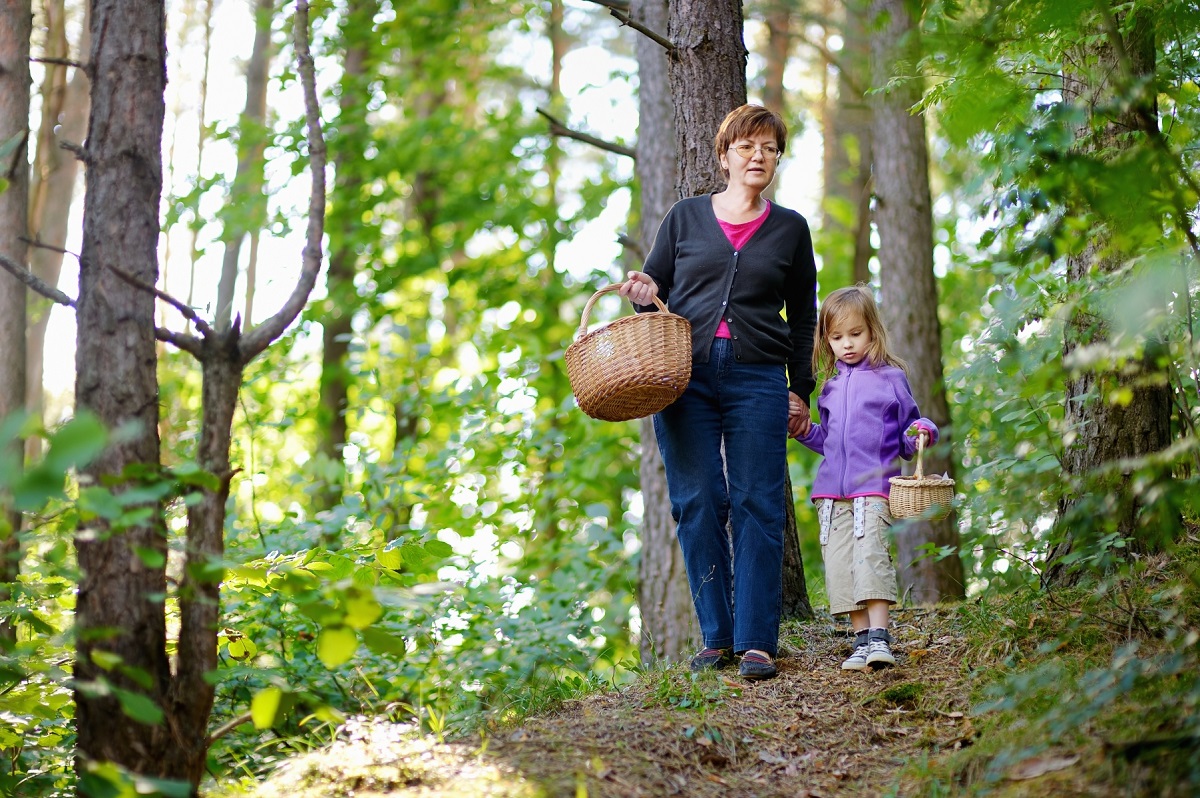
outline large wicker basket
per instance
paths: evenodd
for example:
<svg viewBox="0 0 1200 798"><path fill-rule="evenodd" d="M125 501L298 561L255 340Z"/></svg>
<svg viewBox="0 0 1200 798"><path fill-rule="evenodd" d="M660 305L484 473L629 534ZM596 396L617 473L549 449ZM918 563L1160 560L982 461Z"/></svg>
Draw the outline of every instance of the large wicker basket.
<svg viewBox="0 0 1200 798"><path fill-rule="evenodd" d="M684 392L690 379L692 355L690 323L684 317L668 312L666 306L655 297L659 312L648 312L620 318L591 332L587 331L589 316L598 298L621 287L619 283L604 287L594 294L584 308L577 338L566 350L565 357L571 387L580 408L590 417L606 421L621 421L643 417L658 412L673 402Z"/></svg>
<svg viewBox="0 0 1200 798"><path fill-rule="evenodd" d="M922 460L925 436L919 435L915 471L912 476L898 476L890 478L889 507L891 515L895 518L909 518L920 517L926 520L939 520L949 515L954 495L954 480L944 477L925 477Z"/></svg>

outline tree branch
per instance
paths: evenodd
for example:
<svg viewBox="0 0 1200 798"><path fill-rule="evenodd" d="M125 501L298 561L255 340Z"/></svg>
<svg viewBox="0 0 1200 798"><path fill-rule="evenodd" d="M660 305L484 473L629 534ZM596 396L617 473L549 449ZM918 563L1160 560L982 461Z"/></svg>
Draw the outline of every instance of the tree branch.
<svg viewBox="0 0 1200 798"><path fill-rule="evenodd" d="M189 352L199 360L204 356L203 342L198 338L189 334L176 332L168 329L155 326L155 336L157 340L174 345L181 350Z"/></svg>
<svg viewBox="0 0 1200 798"><path fill-rule="evenodd" d="M645 261L645 253L640 243L624 233L617 234L617 241L625 248L631 251L634 257L640 262Z"/></svg>
<svg viewBox="0 0 1200 798"><path fill-rule="evenodd" d="M590 1L605 7L611 10L617 10L627 13L631 10L631 6L629 0L592 0Z"/></svg>
<svg viewBox="0 0 1200 798"><path fill-rule="evenodd" d="M568 138L586 143L606 151L625 156L636 160L636 153L634 149L621 145L608 142L593 136L575 131L569 128L548 113L545 109L537 108L537 113L547 119L550 124L550 131L552 135Z"/></svg>
<svg viewBox="0 0 1200 798"><path fill-rule="evenodd" d="M191 307L154 286L143 282L136 277L117 267L109 265L108 268L121 279L133 287L152 293L155 297L169 304L177 310L188 320L195 324L197 329L205 336L211 335L213 331L206 321L199 317Z"/></svg>
<svg viewBox="0 0 1200 798"><path fill-rule="evenodd" d="M222 737L228 734L241 725L252 720L252 713L246 712L233 718L229 721L212 731L208 736L205 743L209 747Z"/></svg>
<svg viewBox="0 0 1200 798"><path fill-rule="evenodd" d="M667 38L631 18L628 13L630 9L630 3L619 0L590 0L609 9L610 14L624 25L630 27L663 47L670 56L676 49L673 43Z"/></svg>
<svg viewBox="0 0 1200 798"><path fill-rule="evenodd" d="M72 67L88 72L89 68L87 64L71 59L47 57L32 57L28 60L33 63L39 63Z"/></svg>
<svg viewBox="0 0 1200 798"><path fill-rule="evenodd" d="M13 262L4 255L0 255L0 267L7 271L29 288L54 302L76 309L76 302L64 293L55 288L48 285L28 270Z"/></svg>
<svg viewBox="0 0 1200 798"><path fill-rule="evenodd" d="M64 140L59 141L59 147L73 153L79 161L86 165L91 163L91 159L89 154L85 147L77 143Z"/></svg>
<svg viewBox="0 0 1200 798"><path fill-rule="evenodd" d="M297 0L293 36L298 69L303 89L312 185L309 205L306 244L303 250L301 275L293 292L279 311L244 337L238 346L245 363L261 352L295 320L306 304L320 272L323 259L322 244L326 198L326 152L315 85L314 64L309 45L309 8L307 0Z"/></svg>

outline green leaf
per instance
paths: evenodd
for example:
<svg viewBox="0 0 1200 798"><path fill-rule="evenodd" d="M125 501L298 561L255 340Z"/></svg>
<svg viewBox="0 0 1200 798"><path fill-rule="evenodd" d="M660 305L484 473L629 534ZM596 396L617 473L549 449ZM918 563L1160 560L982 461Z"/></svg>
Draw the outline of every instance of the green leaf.
<svg viewBox="0 0 1200 798"><path fill-rule="evenodd" d="M362 629L371 625L382 615L382 608L376 600L369 595L353 596L347 599L345 603L346 614L344 621L346 625L354 629Z"/></svg>
<svg viewBox="0 0 1200 798"><path fill-rule="evenodd" d="M87 465L102 453L108 441L108 434L103 424L91 414L79 413L51 436L49 449L43 463L48 468L65 473L72 468L79 468Z"/></svg>
<svg viewBox="0 0 1200 798"><path fill-rule="evenodd" d="M372 651L378 654L387 655L404 656L407 652L406 642L403 638L388 632L371 627L360 630L361 637L365 645Z"/></svg>
<svg viewBox="0 0 1200 798"><path fill-rule="evenodd" d="M257 653L257 646L248 638L243 637L228 641L227 652L230 657L235 660L242 661L250 659Z"/></svg>
<svg viewBox="0 0 1200 798"><path fill-rule="evenodd" d="M214 474L203 469L197 463L189 462L180 463L171 469L172 476L182 484L191 485L215 492L220 488L220 479Z"/></svg>
<svg viewBox="0 0 1200 798"><path fill-rule="evenodd" d="M382 567L393 570L397 570L402 567L403 561L399 551L393 548L385 548L376 551L376 560Z"/></svg>
<svg viewBox="0 0 1200 798"><path fill-rule="evenodd" d="M143 564L148 568L153 569L157 569L163 567L166 561L165 553L158 550L147 547L137 546L134 551Z"/></svg>
<svg viewBox="0 0 1200 798"><path fill-rule="evenodd" d="M347 627L327 627L321 631L317 643L317 656L326 667L333 668L345 663L352 658L357 648L358 640L354 631Z"/></svg>
<svg viewBox="0 0 1200 798"><path fill-rule="evenodd" d="M425 564L428 558L424 547L418 544L412 543L406 543L399 548L399 553L404 563L412 567L419 567Z"/></svg>
<svg viewBox="0 0 1200 798"><path fill-rule="evenodd" d="M143 694L112 686L112 692L117 698L125 715L136 721L148 725L157 725L161 723L164 716L160 707L151 699Z"/></svg>
<svg viewBox="0 0 1200 798"><path fill-rule="evenodd" d="M451 556L454 552L452 547L448 544L439 540L427 541L423 546L426 554L434 558L445 558Z"/></svg>
<svg viewBox="0 0 1200 798"><path fill-rule="evenodd" d="M260 730L270 728L276 722L282 702L283 690L276 686L268 686L253 696L250 709L251 717L255 728Z"/></svg>

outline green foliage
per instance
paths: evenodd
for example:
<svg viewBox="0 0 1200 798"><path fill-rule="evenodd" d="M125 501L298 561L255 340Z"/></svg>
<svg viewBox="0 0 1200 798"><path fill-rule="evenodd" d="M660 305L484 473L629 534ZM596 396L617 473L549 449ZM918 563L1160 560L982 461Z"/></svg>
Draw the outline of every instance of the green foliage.
<svg viewBox="0 0 1200 798"><path fill-rule="evenodd" d="M1197 546L1192 542L1166 556L1144 561L1128 575L1114 576L1051 596L1023 590L1002 598L965 603L957 609L957 623L970 644L961 661L974 683L973 746L910 769L906 786L917 794L932 794L950 784L962 785L963 795L1000 791L1018 765L1050 759L1057 753L1079 763L1072 781L1102 785L1139 784L1142 794L1189 795L1200 785L1200 773L1191 754L1198 731L1197 706L1200 702L1200 664L1197 660L1195 598L1200 587L1195 570Z"/></svg>

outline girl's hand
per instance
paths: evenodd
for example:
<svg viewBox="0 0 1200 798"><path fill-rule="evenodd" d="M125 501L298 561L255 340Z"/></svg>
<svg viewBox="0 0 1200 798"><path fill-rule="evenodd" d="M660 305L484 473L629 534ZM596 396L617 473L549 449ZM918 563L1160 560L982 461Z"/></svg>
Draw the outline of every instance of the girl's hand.
<svg viewBox="0 0 1200 798"><path fill-rule="evenodd" d="M658 292L658 286L650 276L641 271L630 271L627 273L628 279L622 285L618 292L620 296L628 297L632 303L639 305L651 305Z"/></svg>
<svg viewBox="0 0 1200 798"><path fill-rule="evenodd" d="M913 423L906 432L906 436L913 437L923 438L922 445L927 448L931 443L932 439L930 431L917 423Z"/></svg>
<svg viewBox="0 0 1200 798"><path fill-rule="evenodd" d="M809 433L812 424L810 410L807 404L794 393L789 391L788 435L792 438L803 438Z"/></svg>

